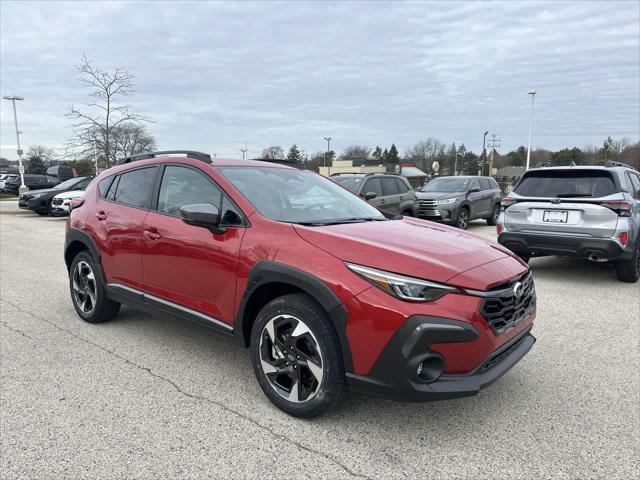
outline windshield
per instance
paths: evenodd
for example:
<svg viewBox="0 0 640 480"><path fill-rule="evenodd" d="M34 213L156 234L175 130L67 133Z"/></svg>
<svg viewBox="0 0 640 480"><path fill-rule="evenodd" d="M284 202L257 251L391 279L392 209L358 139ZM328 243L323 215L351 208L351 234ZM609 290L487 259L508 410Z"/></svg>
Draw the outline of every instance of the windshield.
<svg viewBox="0 0 640 480"><path fill-rule="evenodd" d="M332 180L337 183L354 193L357 191L361 183L365 176L337 176L335 177L331 177L331 181Z"/></svg>
<svg viewBox="0 0 640 480"><path fill-rule="evenodd" d="M614 194L617 190L609 172L594 170L547 170L549 171L532 172L525 176L515 190L518 195L530 197L568 198L573 197L602 197Z"/></svg>
<svg viewBox="0 0 640 480"><path fill-rule="evenodd" d="M432 180L424 186L422 187L420 191L425 192L466 192L469 183L469 179L450 177L441 177Z"/></svg>
<svg viewBox="0 0 640 480"><path fill-rule="evenodd" d="M77 183L81 182L85 178L83 177L79 178L73 178L65 181L52 188L57 189L68 189L72 187Z"/></svg>
<svg viewBox="0 0 640 480"><path fill-rule="evenodd" d="M325 178L312 172L292 169L265 167L224 167L219 170L261 214L271 219L284 222L307 224L324 224L357 222L371 220L385 220L384 216L374 207Z"/></svg>

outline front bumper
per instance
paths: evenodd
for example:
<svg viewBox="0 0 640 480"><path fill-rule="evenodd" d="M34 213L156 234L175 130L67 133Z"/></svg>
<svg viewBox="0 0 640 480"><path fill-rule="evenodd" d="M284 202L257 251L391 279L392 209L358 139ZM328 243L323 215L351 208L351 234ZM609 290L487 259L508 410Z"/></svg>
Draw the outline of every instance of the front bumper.
<svg viewBox="0 0 640 480"><path fill-rule="evenodd" d="M416 402L456 398L475 395L483 388L496 381L518 362L531 348L536 340L530 333L532 325L493 352L472 372L464 374L440 374L444 363L442 355L428 348L435 343L447 343L470 342L478 338L479 332L470 324L465 322L436 317L418 315L412 317L399 329L385 348L370 373L365 376L347 373L348 385L352 390L395 400ZM419 364L423 364L422 373L418 374Z"/></svg>
<svg viewBox="0 0 640 480"><path fill-rule="evenodd" d="M546 235L503 231L498 237L498 243L516 253L538 256L559 255L586 258L593 254L601 258L613 260L624 259L633 255L633 251L626 251L621 244L612 238L594 238L563 235Z"/></svg>

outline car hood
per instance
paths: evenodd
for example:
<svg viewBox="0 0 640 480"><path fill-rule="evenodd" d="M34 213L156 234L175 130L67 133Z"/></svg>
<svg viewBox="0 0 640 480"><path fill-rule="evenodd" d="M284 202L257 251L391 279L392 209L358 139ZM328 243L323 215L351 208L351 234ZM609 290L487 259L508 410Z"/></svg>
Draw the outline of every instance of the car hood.
<svg viewBox="0 0 640 480"><path fill-rule="evenodd" d="M37 190L32 190L25 192L24 196L31 196L34 194L39 194L37 195L46 194L53 194L62 192L61 190L57 189L35 189Z"/></svg>
<svg viewBox="0 0 640 480"><path fill-rule="evenodd" d="M78 190L71 190L69 191L64 191L61 193L57 194L54 198L60 199L77 198L84 198L85 192L86 191Z"/></svg>
<svg viewBox="0 0 640 480"><path fill-rule="evenodd" d="M450 198L456 198L464 196L464 192L424 192L416 191L416 197L419 199L432 200Z"/></svg>
<svg viewBox="0 0 640 480"><path fill-rule="evenodd" d="M445 282L469 270L498 260L507 259L512 261L514 269L525 271L526 267L509 251L495 242L459 229L417 219L405 217L401 220L396 220L312 227L295 225L295 229L301 237L310 243L344 261L420 278L441 282ZM469 288L479 288L477 282L471 277L460 277L462 281L453 285ZM491 284L499 282L502 278L489 279Z"/></svg>

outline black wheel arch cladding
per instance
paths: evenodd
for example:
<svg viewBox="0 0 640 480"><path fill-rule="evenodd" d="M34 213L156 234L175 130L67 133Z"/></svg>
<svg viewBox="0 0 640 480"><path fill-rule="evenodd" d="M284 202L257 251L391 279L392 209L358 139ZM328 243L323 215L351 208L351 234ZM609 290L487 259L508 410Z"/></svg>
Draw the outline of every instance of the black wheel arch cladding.
<svg viewBox="0 0 640 480"><path fill-rule="evenodd" d="M246 288L241 300L236 317L234 333L239 342L245 346L249 346L251 333L251 326L255 320L255 316L246 314L248 309L260 288L271 284L288 285L296 290L306 293L316 301L326 313L332 324L339 338L345 371L352 372L353 366L350 348L346 332L347 313L346 309L339 299L326 283L314 276L302 270L277 262L269 260L261 260L254 265L250 271Z"/></svg>

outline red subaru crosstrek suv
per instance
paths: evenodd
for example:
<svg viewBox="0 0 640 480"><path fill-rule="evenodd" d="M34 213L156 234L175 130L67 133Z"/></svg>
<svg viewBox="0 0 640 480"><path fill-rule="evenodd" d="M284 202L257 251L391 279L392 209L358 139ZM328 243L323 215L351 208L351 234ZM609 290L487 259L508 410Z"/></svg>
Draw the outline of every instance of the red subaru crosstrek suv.
<svg viewBox="0 0 640 480"><path fill-rule="evenodd" d="M266 396L283 411L299 417L315 417L335 405L346 388L404 401L425 401L473 395L505 373L528 352L536 340L531 334L536 306L534 282L526 264L499 244L454 228L422 220L384 214L350 192L320 175L279 165L252 161L212 161L208 155L196 152L159 152L125 159L99 177L74 207L68 220L64 256L69 273L71 298L78 315L87 322L103 322L116 316L121 304L164 312L199 323L238 340L250 350L255 375Z"/></svg>

